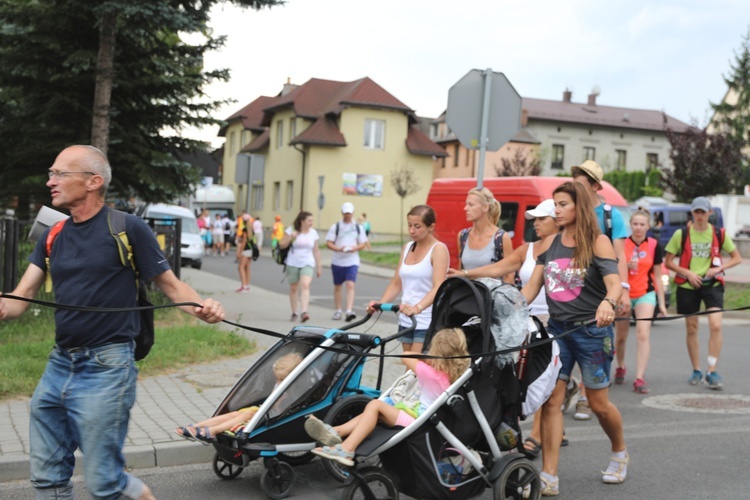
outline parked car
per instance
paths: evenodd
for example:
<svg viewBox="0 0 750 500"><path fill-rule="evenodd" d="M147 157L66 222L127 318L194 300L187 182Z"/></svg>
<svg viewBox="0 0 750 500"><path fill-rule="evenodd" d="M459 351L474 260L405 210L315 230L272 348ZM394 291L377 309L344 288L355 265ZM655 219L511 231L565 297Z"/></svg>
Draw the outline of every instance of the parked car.
<svg viewBox="0 0 750 500"><path fill-rule="evenodd" d="M204 243L200 235L196 218L191 210L177 205L159 204L151 204L146 206L139 211L138 215L144 218L169 219L181 219L182 223L181 228L181 238L180 242L181 264L183 266L189 265L196 269L200 269L202 265L202 257L204 253Z"/></svg>

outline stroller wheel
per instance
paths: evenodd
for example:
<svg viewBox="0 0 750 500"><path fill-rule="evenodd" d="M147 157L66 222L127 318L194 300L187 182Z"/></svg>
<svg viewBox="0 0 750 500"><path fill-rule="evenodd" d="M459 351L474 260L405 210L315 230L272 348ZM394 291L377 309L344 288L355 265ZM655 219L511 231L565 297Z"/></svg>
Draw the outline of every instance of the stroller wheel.
<svg viewBox="0 0 750 500"><path fill-rule="evenodd" d="M361 395L355 395L340 399L329 409L324 420L327 423L333 426L340 425L348 421L361 414L364 410L366 406L373 398ZM335 479L340 482L346 482L350 477L349 468L335 461L323 459L322 463L327 472ZM366 462L374 466L379 463L377 457L374 457Z"/></svg>
<svg viewBox="0 0 750 500"><path fill-rule="evenodd" d="M262 490L269 498L276 499L286 498L291 492L295 479L295 474L292 466L287 463L274 460L271 464L266 463L267 467L262 473L260 480Z"/></svg>
<svg viewBox="0 0 750 500"><path fill-rule="evenodd" d="M399 493L394 482L391 478L381 467L368 466L358 469L356 476L350 484L345 489L342 495L342 499L349 500L362 500L366 499L381 500L399 500Z"/></svg>
<svg viewBox="0 0 750 500"><path fill-rule="evenodd" d="M499 500L529 498L533 500L538 500L541 496L541 483L538 471L528 459L524 458L520 458L509 463L504 469L493 485L493 499ZM528 493L524 495L526 489Z"/></svg>
<svg viewBox="0 0 750 500"><path fill-rule="evenodd" d="M236 478L242 471L244 467L227 462L220 457L218 453L214 455L213 464L213 469L216 475L223 480L230 480Z"/></svg>

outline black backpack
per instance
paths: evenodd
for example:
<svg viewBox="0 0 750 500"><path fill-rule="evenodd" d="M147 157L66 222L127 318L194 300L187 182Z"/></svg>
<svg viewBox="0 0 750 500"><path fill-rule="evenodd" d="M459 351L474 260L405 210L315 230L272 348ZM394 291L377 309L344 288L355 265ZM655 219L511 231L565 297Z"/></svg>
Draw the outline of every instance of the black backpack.
<svg viewBox="0 0 750 500"><path fill-rule="evenodd" d="M286 266L286 260L289 253L292 249L293 244L291 242L290 245L285 248L281 248L278 244L272 248L272 258L277 264L281 265Z"/></svg>

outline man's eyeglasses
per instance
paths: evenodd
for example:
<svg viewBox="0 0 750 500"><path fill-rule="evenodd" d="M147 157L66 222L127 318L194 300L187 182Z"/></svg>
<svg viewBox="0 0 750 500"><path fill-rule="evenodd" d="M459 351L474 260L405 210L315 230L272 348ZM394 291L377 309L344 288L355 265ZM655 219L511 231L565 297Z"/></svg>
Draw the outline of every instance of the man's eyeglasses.
<svg viewBox="0 0 750 500"><path fill-rule="evenodd" d="M95 173L90 171L58 171L48 170L48 176L50 180L54 178L59 180L67 177L74 174L78 174L99 175Z"/></svg>

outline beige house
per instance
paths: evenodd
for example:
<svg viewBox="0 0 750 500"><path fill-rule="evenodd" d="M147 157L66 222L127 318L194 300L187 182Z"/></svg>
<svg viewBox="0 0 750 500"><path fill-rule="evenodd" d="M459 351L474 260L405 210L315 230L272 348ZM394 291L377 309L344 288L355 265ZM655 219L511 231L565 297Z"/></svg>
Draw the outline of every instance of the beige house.
<svg viewBox="0 0 750 500"><path fill-rule="evenodd" d="M486 152L484 178L497 176L497 168L504 158L510 159L518 152L527 158L539 158L542 176L555 176L588 159L596 160L606 172L615 170L644 171L657 165L669 166L669 143L664 133L664 118L661 111L597 105L599 92L597 88L588 96L586 104L573 102L571 92L566 90L561 101L529 98L522 99L521 131L497 152ZM466 149L449 129L443 115L432 123L430 138L445 147L448 157L437 159L433 165L434 177L475 177L478 170L479 151ZM667 126L677 131L686 130L690 125L667 115Z"/></svg>
<svg viewBox="0 0 750 500"><path fill-rule="evenodd" d="M392 187L391 180L395 172L405 169L412 173L421 189L403 200L405 212L413 205L424 203L432 181L433 158L444 156L446 151L419 130L417 117L412 110L370 79L365 78L351 82L312 79L300 86L287 84L277 97L260 97L229 117L218 134L225 138L222 184L233 186L237 195L239 210L247 208L253 216L259 216L266 226L270 226L276 214L288 225L302 209L315 215L317 228L325 230L341 217L340 207L347 200L355 205L355 217L366 213L376 234L398 234L401 226L401 199Z"/></svg>

